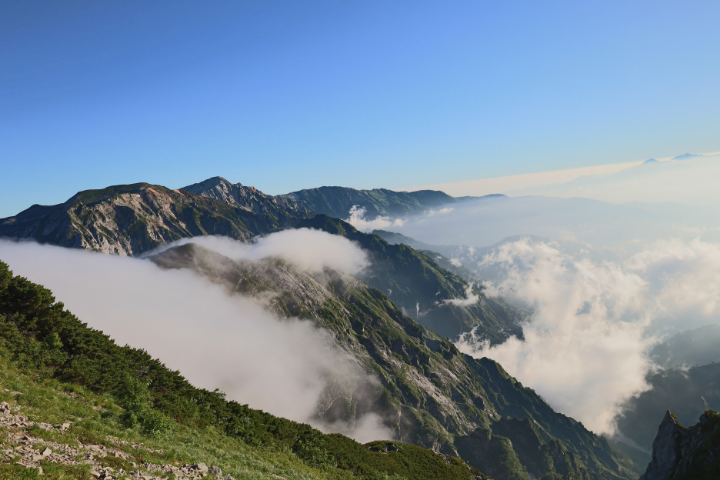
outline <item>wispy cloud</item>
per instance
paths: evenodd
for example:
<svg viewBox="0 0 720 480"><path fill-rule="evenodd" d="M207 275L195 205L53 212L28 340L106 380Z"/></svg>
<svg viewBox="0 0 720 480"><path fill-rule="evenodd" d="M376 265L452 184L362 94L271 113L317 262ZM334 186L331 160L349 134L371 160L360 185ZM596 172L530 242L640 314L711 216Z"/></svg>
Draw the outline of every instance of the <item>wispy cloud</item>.
<svg viewBox="0 0 720 480"><path fill-rule="evenodd" d="M479 196L500 193L505 193L529 187L536 187L568 182L579 177L589 175L599 175L612 173L641 164L643 162L632 162L593 166L561 170L491 178L487 178L455 182L398 188L399 191L435 190L439 190L453 196Z"/></svg>

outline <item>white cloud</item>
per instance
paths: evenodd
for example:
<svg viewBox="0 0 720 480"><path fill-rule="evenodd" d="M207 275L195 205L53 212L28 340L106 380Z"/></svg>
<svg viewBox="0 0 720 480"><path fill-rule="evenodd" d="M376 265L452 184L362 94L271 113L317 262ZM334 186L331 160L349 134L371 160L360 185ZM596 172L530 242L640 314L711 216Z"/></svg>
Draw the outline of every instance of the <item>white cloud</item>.
<svg viewBox="0 0 720 480"><path fill-rule="evenodd" d="M404 223L403 219L397 218L391 221L390 217L384 216L378 216L373 220L365 220L366 208L355 205L349 210L349 218L345 220L359 230L364 231L370 231L376 229L383 229L391 227L402 227Z"/></svg>
<svg viewBox="0 0 720 480"><path fill-rule="evenodd" d="M594 261L582 250L572 255L560 250L559 244L522 239L504 244L486 256L481 263L485 266L493 265L502 270L495 284L489 284L486 293L514 298L532 306L534 313L524 328L525 342L513 337L503 344L491 348L472 335L466 335L457 343L460 349L475 356L487 356L501 363L510 373L542 395L555 409L579 420L594 431L611 433L618 404L633 394L646 388L644 377L651 365L645 355L647 348L657 340L662 332L675 331L720 321L720 245L698 240L664 240L646 244L638 253L616 261Z"/></svg>
<svg viewBox="0 0 720 480"><path fill-rule="evenodd" d="M473 305L479 301L479 295L472 293L473 285L472 283L468 285L465 293L467 298L461 299L446 299L442 301L442 305L465 306L469 306Z"/></svg>
<svg viewBox="0 0 720 480"><path fill-rule="evenodd" d="M144 258L177 245L193 243L206 247L233 259L258 260L262 258L276 256L289 261L304 270L315 272L321 271L326 267L354 275L358 274L369 265L366 253L355 243L343 237L312 229L290 229L256 238L252 243L242 243L227 237L215 236L193 237L183 239L145 254Z"/></svg>
<svg viewBox="0 0 720 480"><path fill-rule="evenodd" d="M579 177L587 175L598 175L612 173L638 165L643 162L633 162L593 166L546 172L542 172L502 177L480 179L429 185L408 187L396 189L400 191L439 190L453 196L478 196L508 192L528 187L549 185L568 182Z"/></svg>
<svg viewBox="0 0 720 480"><path fill-rule="evenodd" d="M334 346L330 335L307 321L277 319L250 298L227 295L223 287L212 284L188 270L163 270L149 260L116 256L35 244L0 241L0 257L14 272L51 289L58 300L90 327L103 331L119 343L144 349L174 370L178 370L194 385L212 390L218 388L227 393L228 398L296 421L312 423L319 400L331 379L352 379L364 374L351 357ZM293 236L278 235L248 248L220 238L193 239L211 248L215 246L223 253L261 256L276 252L287 241L289 258L297 254L293 247L313 249L307 242L323 239L314 233L300 232ZM361 420L358 434L364 439L389 438L390 432L373 419ZM316 259L307 264L307 268L315 268L323 262ZM339 251L330 248L329 257L337 256ZM360 256L348 265L357 267ZM337 426L343 432L352 436L353 432Z"/></svg>

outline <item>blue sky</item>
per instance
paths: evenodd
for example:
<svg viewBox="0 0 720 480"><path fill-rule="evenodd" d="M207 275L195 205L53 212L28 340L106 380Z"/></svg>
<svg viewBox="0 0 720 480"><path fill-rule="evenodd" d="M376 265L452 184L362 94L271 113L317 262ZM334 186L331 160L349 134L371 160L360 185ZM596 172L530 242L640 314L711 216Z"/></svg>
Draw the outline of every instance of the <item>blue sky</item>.
<svg viewBox="0 0 720 480"><path fill-rule="evenodd" d="M79 190L143 181L176 188L217 175L275 194L324 185L392 188L520 174L720 150L720 63L719 2L653 2L320 1L105 1L5 1L0 6L0 218L36 204L60 203Z"/></svg>

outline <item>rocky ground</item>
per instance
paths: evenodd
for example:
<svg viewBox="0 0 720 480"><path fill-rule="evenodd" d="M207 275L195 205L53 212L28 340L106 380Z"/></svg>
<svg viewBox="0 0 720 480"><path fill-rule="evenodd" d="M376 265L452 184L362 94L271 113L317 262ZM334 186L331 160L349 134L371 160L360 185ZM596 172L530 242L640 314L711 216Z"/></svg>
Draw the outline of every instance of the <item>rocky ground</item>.
<svg viewBox="0 0 720 480"><path fill-rule="evenodd" d="M36 469L39 474L43 473L42 465L46 463L57 463L65 465L89 465L91 474L96 478L102 480L111 480L129 478L148 480L163 480L169 477L179 480L187 480L207 477L234 480L229 474L223 476L220 468L202 463L179 465L136 462L134 456L124 451L123 446L150 452L163 453L138 443L127 442L113 437L107 437L107 441L115 446L87 444L73 441L67 444L38 438L31 433L32 427L37 427L47 431L54 431L62 434L72 429L73 421L52 425L40 422L34 422L21 413L20 407L3 402L0 405L0 428L6 431L4 447L12 447L0 450L0 458L6 462L10 461L30 469ZM278 480L283 477L270 475ZM10 392L16 395L20 392Z"/></svg>

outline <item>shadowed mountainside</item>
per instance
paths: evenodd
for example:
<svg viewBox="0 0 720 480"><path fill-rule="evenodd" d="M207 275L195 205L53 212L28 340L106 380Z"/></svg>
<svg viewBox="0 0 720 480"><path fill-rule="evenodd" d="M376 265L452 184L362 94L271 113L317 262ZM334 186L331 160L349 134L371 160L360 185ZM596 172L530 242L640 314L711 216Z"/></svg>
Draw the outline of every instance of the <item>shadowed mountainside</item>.
<svg viewBox="0 0 720 480"><path fill-rule="evenodd" d="M352 424L365 413L379 414L400 440L461 457L496 479L530 479L529 472L539 479L546 474L557 474L564 478L633 478L635 474L625 459L614 452L605 439L595 436L576 421L555 412L532 390L525 388L490 359L477 360L459 353L452 343L444 340L407 317L380 291L353 277L327 269L321 274L313 275L299 271L286 261L267 259L258 262L234 261L192 243L166 250L154 257L154 261L165 268L188 268L225 287L231 293L270 298L269 308L280 318L305 318L332 332L336 345L354 357L365 371L375 374L381 383L375 387L357 384L329 390L318 407L318 416L327 422Z"/></svg>
<svg viewBox="0 0 720 480"><path fill-rule="evenodd" d="M720 477L720 416L717 412L708 410L701 415L698 423L689 427L682 426L675 415L667 410L653 442L652 460L639 480L715 480Z"/></svg>

